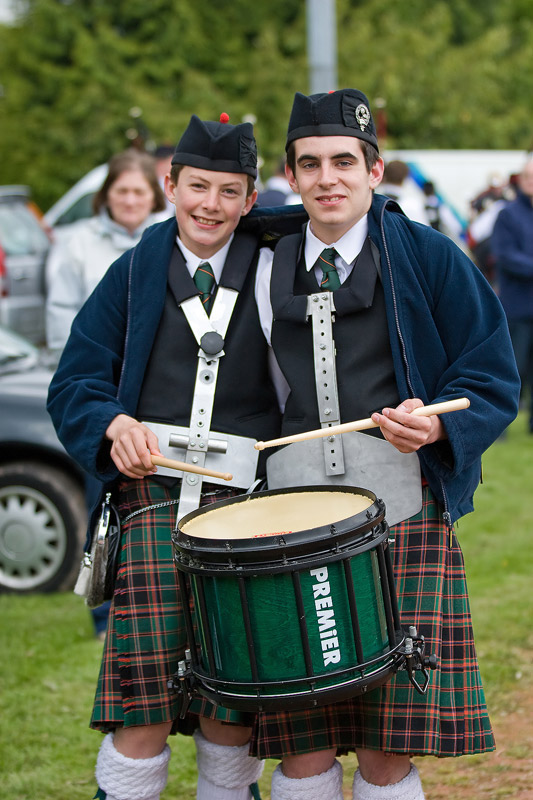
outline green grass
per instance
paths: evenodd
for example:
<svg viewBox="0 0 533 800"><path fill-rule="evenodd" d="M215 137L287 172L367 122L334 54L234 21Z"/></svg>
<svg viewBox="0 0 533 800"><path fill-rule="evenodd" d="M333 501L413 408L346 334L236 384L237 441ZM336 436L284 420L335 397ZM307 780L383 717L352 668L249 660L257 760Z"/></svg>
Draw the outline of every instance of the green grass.
<svg viewBox="0 0 533 800"><path fill-rule="evenodd" d="M81 600L70 593L41 596L0 595L0 774L2 778L1 796L6 800L89 800L95 793L93 770L101 735L87 729L102 647L93 637L91 618ZM460 521L458 533L465 557L478 652L490 711L512 707L514 689L533 682L531 653L533 649L531 584L532 534L533 437L527 435L523 415L511 427L505 439L496 443L484 457L484 483L476 492L476 512ZM171 742L173 751L169 785L163 797L184 800L195 797L195 760L191 739L176 736ZM264 799L269 795L269 776L276 763L269 761L261 785Z"/></svg>

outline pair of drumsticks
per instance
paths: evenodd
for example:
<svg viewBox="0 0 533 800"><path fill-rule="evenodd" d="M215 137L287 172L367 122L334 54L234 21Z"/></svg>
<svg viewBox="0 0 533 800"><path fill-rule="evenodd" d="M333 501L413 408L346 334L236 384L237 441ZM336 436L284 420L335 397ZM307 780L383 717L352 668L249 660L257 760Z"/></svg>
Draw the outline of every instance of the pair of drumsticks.
<svg viewBox="0 0 533 800"><path fill-rule="evenodd" d="M279 445L284 445L311 439L318 438L351 432L367 430L379 426L370 418L363 419L280 438L264 442L260 441L255 444L255 449L260 450ZM231 481L233 477L230 473L224 473L211 470L183 462L152 455L151 460L154 465L199 474L210 477ZM428 416L442 414L465 409L471 405L467 397L415 408L411 413L416 416Z"/></svg>

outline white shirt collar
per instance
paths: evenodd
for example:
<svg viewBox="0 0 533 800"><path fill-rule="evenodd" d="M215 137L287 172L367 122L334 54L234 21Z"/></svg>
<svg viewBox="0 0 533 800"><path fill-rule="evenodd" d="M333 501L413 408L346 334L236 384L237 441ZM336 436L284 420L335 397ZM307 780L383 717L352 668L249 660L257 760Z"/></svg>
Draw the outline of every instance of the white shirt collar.
<svg viewBox="0 0 533 800"><path fill-rule="evenodd" d="M307 224L304 253L305 263L307 271L311 270L325 247L334 247L346 265L351 265L361 251L368 234L368 221L366 213L362 218L349 229L337 242L327 245L316 237L311 228L311 222Z"/></svg>
<svg viewBox="0 0 533 800"><path fill-rule="evenodd" d="M188 249L183 243L178 235L176 238L177 243L184 257L189 274L193 277L199 265L207 262L211 265L217 286L219 284L226 259L234 234L232 234L226 244L212 256L208 258L201 258Z"/></svg>

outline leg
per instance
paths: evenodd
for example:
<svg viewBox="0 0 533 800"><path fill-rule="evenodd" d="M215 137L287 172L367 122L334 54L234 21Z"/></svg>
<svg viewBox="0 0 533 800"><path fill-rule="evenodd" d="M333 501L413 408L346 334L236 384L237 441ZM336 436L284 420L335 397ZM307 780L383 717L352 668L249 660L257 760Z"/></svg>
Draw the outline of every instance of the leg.
<svg viewBox="0 0 533 800"><path fill-rule="evenodd" d="M257 782L263 771L264 763L248 755L251 728L200 717L200 730L194 734L197 751L198 777L197 800L249 800L251 796L250 786Z"/></svg>
<svg viewBox="0 0 533 800"><path fill-rule="evenodd" d="M306 754L283 757L282 765L278 765L273 773L271 795L272 800L342 800L342 768L340 764L335 758L336 752L335 748Z"/></svg>
<svg viewBox="0 0 533 800"><path fill-rule="evenodd" d="M397 755L363 749L357 749L357 755L359 767L354 777L353 788L353 800L424 800L424 795L418 772L411 763L408 755Z"/></svg>
<svg viewBox="0 0 533 800"><path fill-rule="evenodd" d="M137 726L125 728L117 728L114 735L114 745L117 751L123 755L135 759L147 759L155 756L162 752L164 748L172 726L171 722L146 726Z"/></svg>
<svg viewBox="0 0 533 800"><path fill-rule="evenodd" d="M165 788L168 775L168 764L170 757L170 749L166 743L166 739L170 731L171 723L164 724L121 729L104 737L98 756L96 770L96 776L99 788L104 792L107 800L159 800L160 792Z"/></svg>

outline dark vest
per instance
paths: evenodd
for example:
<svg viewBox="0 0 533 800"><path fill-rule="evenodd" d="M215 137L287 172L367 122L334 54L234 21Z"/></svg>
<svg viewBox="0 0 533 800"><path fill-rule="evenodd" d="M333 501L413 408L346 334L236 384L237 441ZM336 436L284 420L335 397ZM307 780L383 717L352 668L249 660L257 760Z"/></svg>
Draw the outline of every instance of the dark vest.
<svg viewBox="0 0 533 800"><path fill-rule="evenodd" d="M341 423L367 417L386 406L395 407L400 402L394 372L385 310L384 293L373 256L370 239L368 237L349 277L334 294L336 310L333 332L336 351L336 365ZM286 404L282 428L283 436L320 428L315 382L311 318L306 322L307 295L320 291L313 270L307 272L303 258L302 235L284 237L276 247L272 271L271 294L274 318L272 333L272 344L277 361L289 384L291 390Z"/></svg>
<svg viewBox="0 0 533 800"><path fill-rule="evenodd" d="M211 430L260 439L269 439L278 435L280 423L277 400L268 370L267 354L268 348L260 323L254 292L257 261L257 238L248 234L236 234L231 244L221 278L220 285L240 291L227 332L217 380ZM137 419L189 426L199 347L178 304L198 293L181 253L176 246L171 260L164 309L142 386L137 412Z"/></svg>

